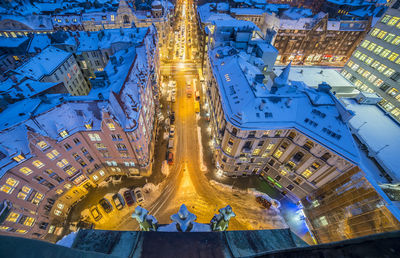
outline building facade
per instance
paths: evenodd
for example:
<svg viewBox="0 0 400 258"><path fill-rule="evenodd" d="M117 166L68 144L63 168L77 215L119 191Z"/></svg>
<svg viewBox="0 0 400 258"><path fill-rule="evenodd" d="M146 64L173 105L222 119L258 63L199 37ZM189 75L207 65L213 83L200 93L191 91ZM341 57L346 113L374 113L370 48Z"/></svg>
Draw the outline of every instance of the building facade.
<svg viewBox="0 0 400 258"><path fill-rule="evenodd" d="M342 75L356 85L360 90L370 92L376 92L383 98L379 105L396 119L400 121L400 88L399 84L400 78L400 60L399 56L400 52L400 9L400 2L396 0L393 4L365 38L354 52L350 59L342 71Z"/></svg>
<svg viewBox="0 0 400 258"><path fill-rule="evenodd" d="M90 190L111 175L142 176L149 174L155 134L155 92L158 82L158 54L155 28L142 29L142 41L127 51L123 50L116 53L117 57L124 55L125 60L118 59L118 63L110 64L105 70L110 82L107 86L92 91L89 96L73 97L58 94L39 98L32 98L11 104L1 113L0 148L1 177L0 182L0 197L3 201L0 230L2 234L15 235L31 238L42 238L49 234L55 233L55 228L64 221L71 207L82 199ZM9 114L17 111L21 114L14 120L9 122ZM22 141L13 141L16 137Z"/></svg>
<svg viewBox="0 0 400 258"><path fill-rule="evenodd" d="M286 64L291 61L296 64L325 65L343 66L351 55L359 43L367 33L371 25L371 19L365 20L329 20L327 14L322 13L310 18L291 19L281 18L274 14L266 16L263 32L267 33L274 31L275 37L272 44L279 50L280 55L276 61L281 64Z"/></svg>
<svg viewBox="0 0 400 258"><path fill-rule="evenodd" d="M251 57L246 58L244 54L238 54L227 46L208 50L209 57L206 76L206 84L211 128L214 147L214 157L218 174L233 177L259 174L267 182L293 201L302 203L308 220L308 224L316 240L321 243L362 236L380 232L400 229L398 211L382 191L359 167L358 151L346 122L354 115L330 92L331 87L323 83L316 89L310 88L301 82L288 82L289 66L277 77L265 78L261 71L256 68Z"/></svg>

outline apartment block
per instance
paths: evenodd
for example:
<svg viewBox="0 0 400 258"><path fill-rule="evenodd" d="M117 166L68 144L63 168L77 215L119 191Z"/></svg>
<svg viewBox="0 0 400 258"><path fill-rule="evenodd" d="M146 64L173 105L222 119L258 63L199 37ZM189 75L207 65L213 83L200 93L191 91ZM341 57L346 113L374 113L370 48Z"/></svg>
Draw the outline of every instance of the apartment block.
<svg viewBox="0 0 400 258"><path fill-rule="evenodd" d="M39 54L33 57L15 70L16 76L18 78L25 78L23 77L42 82L62 82L66 90L72 95L87 95L90 90L90 87L87 83L76 61L74 56L70 53L64 51L52 46L46 48Z"/></svg>
<svg viewBox="0 0 400 258"><path fill-rule="evenodd" d="M371 25L372 19L353 19L331 20L328 15L322 12L315 15L309 16L305 14L301 16L293 9L289 9L280 15L272 14L267 14L263 28L263 32L267 34L272 32L275 36L272 41L274 46L278 49L280 54L276 63L286 64L292 61L294 64L325 65L343 66L347 61L357 46L368 32Z"/></svg>
<svg viewBox="0 0 400 258"><path fill-rule="evenodd" d="M321 243L362 236L380 232L400 229L399 211L377 184L360 166L359 151L347 123L355 114L348 110L331 92L331 87L323 82L315 89L309 87L300 81L289 81L290 63L278 77L271 73L264 74L252 56L231 47L221 46L208 49L208 62L205 75L207 88L206 93L209 109L215 161L218 174L233 177L253 175L259 175L282 194L295 201L303 204L308 224L316 240Z"/></svg>
<svg viewBox="0 0 400 258"><path fill-rule="evenodd" d="M154 27L140 29L136 36L142 38L141 44L118 52L114 55L118 62L107 65L104 72L110 80L104 87L92 90L88 96L71 96L67 94L48 94L44 97L34 97L9 104L0 114L0 198L2 202L0 226L1 234L16 235L31 238L42 238L49 234L56 234L55 229L62 224L71 207L82 199L89 191L111 175L144 176L149 174L155 134L155 99L154 92L158 83L158 52L156 43L156 31Z"/></svg>
<svg viewBox="0 0 400 258"><path fill-rule="evenodd" d="M400 121L400 88L399 84L400 80L400 21L400 1L395 1L385 14L374 27L365 38L354 52L350 59L342 71L342 75L353 83L362 91L375 92L381 96L382 100L379 104L383 109L396 119Z"/></svg>

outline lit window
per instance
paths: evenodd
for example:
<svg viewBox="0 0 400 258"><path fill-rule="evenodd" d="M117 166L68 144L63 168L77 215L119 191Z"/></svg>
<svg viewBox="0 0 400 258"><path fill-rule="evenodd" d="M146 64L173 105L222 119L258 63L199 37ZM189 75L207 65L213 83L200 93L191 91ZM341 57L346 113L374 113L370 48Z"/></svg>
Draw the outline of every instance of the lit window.
<svg viewBox="0 0 400 258"><path fill-rule="evenodd" d="M388 58L389 60L393 62L397 59L399 55L398 54L393 52L393 53L390 54Z"/></svg>
<svg viewBox="0 0 400 258"><path fill-rule="evenodd" d="M60 203L58 203L57 206L58 209L62 210L64 208L64 204Z"/></svg>
<svg viewBox="0 0 400 258"><path fill-rule="evenodd" d="M35 220L35 219L31 217L27 217L24 223L24 225L28 226L32 226L34 224Z"/></svg>
<svg viewBox="0 0 400 258"><path fill-rule="evenodd" d="M387 23L387 25L392 26L394 26L400 19L399 17L394 17L390 19Z"/></svg>
<svg viewBox="0 0 400 258"><path fill-rule="evenodd" d="M384 39L386 42L390 42L395 38L395 34L389 33Z"/></svg>
<svg viewBox="0 0 400 258"><path fill-rule="evenodd" d="M364 78L368 78L369 77L371 73L368 71L364 71L362 75Z"/></svg>
<svg viewBox="0 0 400 258"><path fill-rule="evenodd" d="M364 61L367 57L367 55L366 54L362 54L359 59L362 61Z"/></svg>
<svg viewBox="0 0 400 258"><path fill-rule="evenodd" d="M94 175L93 178L94 181L98 181L99 177L96 175Z"/></svg>
<svg viewBox="0 0 400 258"><path fill-rule="evenodd" d="M388 15L386 15L382 18L381 22L383 23L387 23L390 19L392 16Z"/></svg>
<svg viewBox="0 0 400 258"><path fill-rule="evenodd" d="M360 51L356 51L354 55L356 58L359 58L361 54L361 52Z"/></svg>
<svg viewBox="0 0 400 258"><path fill-rule="evenodd" d="M257 148L255 150L254 148L253 155L257 156L258 154L259 156L259 154L261 150L262 149Z"/></svg>
<svg viewBox="0 0 400 258"><path fill-rule="evenodd" d="M30 175L33 171L27 167L22 167L19 171L24 174L26 175Z"/></svg>
<svg viewBox="0 0 400 258"><path fill-rule="evenodd" d="M373 50L376 46L376 44L375 43L371 43L367 48L369 51L373 51Z"/></svg>
<svg viewBox="0 0 400 258"><path fill-rule="evenodd" d="M371 75L368 79L368 81L372 82L376 80L374 79L378 78L374 75Z"/></svg>
<svg viewBox="0 0 400 258"><path fill-rule="evenodd" d="M274 154L272 155L275 156L273 157L280 158L280 156L284 153L280 150L276 150Z"/></svg>
<svg viewBox="0 0 400 258"><path fill-rule="evenodd" d="M380 72L384 72L382 71L386 70L387 66L386 66L382 64L376 69Z"/></svg>
<svg viewBox="0 0 400 258"><path fill-rule="evenodd" d="M394 96L398 94L398 90L394 88L392 88L388 91L388 95L389 94L392 96Z"/></svg>
<svg viewBox="0 0 400 258"><path fill-rule="evenodd" d="M267 146L266 150L271 150L274 146L276 144L271 143Z"/></svg>
<svg viewBox="0 0 400 258"><path fill-rule="evenodd" d="M354 62L350 60L347 64L347 66L352 67L352 66L354 63Z"/></svg>
<svg viewBox="0 0 400 258"><path fill-rule="evenodd" d="M27 230L19 229L17 230L16 231L16 232L22 234L26 234L27 232Z"/></svg>
<svg viewBox="0 0 400 258"><path fill-rule="evenodd" d="M41 141L36 144L38 147L39 148L42 150L44 150L48 148L49 147L46 142L42 141Z"/></svg>
<svg viewBox="0 0 400 258"><path fill-rule="evenodd" d="M399 45L400 43L400 36L396 36L395 40L394 38L393 41L391 43L395 45Z"/></svg>
<svg viewBox="0 0 400 258"><path fill-rule="evenodd" d="M20 155L19 155L15 157L13 157L14 160L18 162L20 162L26 159L25 158L21 153Z"/></svg>
<svg viewBox="0 0 400 258"><path fill-rule="evenodd" d="M377 36L377 38L381 39L384 38L387 34L387 32L383 31L381 31Z"/></svg>
<svg viewBox="0 0 400 258"><path fill-rule="evenodd" d="M302 174L303 177L308 178L312 175L313 172L308 169L306 169Z"/></svg>
<svg viewBox="0 0 400 258"><path fill-rule="evenodd" d="M108 121L107 125L110 130L115 130L115 127L113 123L109 122Z"/></svg>
<svg viewBox="0 0 400 258"><path fill-rule="evenodd" d="M69 162L65 159L60 160L58 163L57 161L57 167L58 165L61 169L62 168L69 164Z"/></svg>
<svg viewBox="0 0 400 258"><path fill-rule="evenodd" d="M287 171L283 170L282 171L281 169L280 174L284 176L287 175Z"/></svg>
<svg viewBox="0 0 400 258"><path fill-rule="evenodd" d="M355 72L359 67L359 65L358 64L354 64L352 67L352 68Z"/></svg>
<svg viewBox="0 0 400 258"><path fill-rule="evenodd" d="M323 216L319 218L320 225L323 226L327 226L329 224L328 221L327 221L325 216Z"/></svg>
<svg viewBox="0 0 400 258"><path fill-rule="evenodd" d="M32 163L35 167L40 168L42 168L44 165L41 161L37 160L35 161L32 162Z"/></svg>
<svg viewBox="0 0 400 258"><path fill-rule="evenodd" d="M97 134L88 134L89 137L91 141L101 141L101 139L99 135Z"/></svg>
<svg viewBox="0 0 400 258"><path fill-rule="evenodd" d="M61 211L56 209L55 211L54 209L54 214L58 216L61 216L62 214L62 212Z"/></svg>
<svg viewBox="0 0 400 258"><path fill-rule="evenodd" d="M369 45L370 41L366 40L362 42L364 43L361 44L361 47L365 48Z"/></svg>
<svg viewBox="0 0 400 258"><path fill-rule="evenodd" d="M370 57L368 57L365 61L366 64L371 65L371 63L372 63L374 59Z"/></svg>
<svg viewBox="0 0 400 258"><path fill-rule="evenodd" d="M388 77L392 76L395 72L395 70L390 68L388 68L383 74Z"/></svg>
<svg viewBox="0 0 400 258"><path fill-rule="evenodd" d="M67 174L71 176L72 175L77 171L75 167L71 166L67 169L65 169L65 171Z"/></svg>
<svg viewBox="0 0 400 258"><path fill-rule="evenodd" d="M26 199L31 191L33 189L27 186L23 186L23 187L19 193L18 193L17 197L20 199L26 200Z"/></svg>
<svg viewBox="0 0 400 258"><path fill-rule="evenodd" d="M99 72L104 71L104 68L97 68L98 73Z"/></svg>
<svg viewBox="0 0 400 258"><path fill-rule="evenodd" d="M40 202L43 198L44 197L43 194L42 194L38 192L37 192L31 202L36 205L39 205Z"/></svg>
<svg viewBox="0 0 400 258"><path fill-rule="evenodd" d="M6 220L12 222L17 222L18 218L19 220L20 214L15 212L11 212L8 216Z"/></svg>
<svg viewBox="0 0 400 258"><path fill-rule="evenodd" d="M91 130L92 128L92 123L90 122L86 123L85 122L85 127L87 130Z"/></svg>
<svg viewBox="0 0 400 258"><path fill-rule="evenodd" d="M380 54L380 56L384 57L384 58L388 57L391 52L392 51L390 51L387 49L383 50Z"/></svg>
<svg viewBox="0 0 400 258"><path fill-rule="evenodd" d="M383 83L384 82L380 79L377 79L373 84L377 86L381 86Z"/></svg>
<svg viewBox="0 0 400 258"><path fill-rule="evenodd" d="M63 191L62 189L58 189L56 192L56 194L60 195L64 192Z"/></svg>
<svg viewBox="0 0 400 258"><path fill-rule="evenodd" d="M11 228L10 227L4 226L0 226L0 230L3 231L7 231Z"/></svg>
<svg viewBox="0 0 400 258"><path fill-rule="evenodd" d="M17 185L18 185L19 181L16 180L10 177L10 178L7 179L5 184L0 188L0 191L4 192L8 194L11 194Z"/></svg>
<svg viewBox="0 0 400 258"><path fill-rule="evenodd" d="M68 130L64 130L60 132L59 135L63 138L67 137L69 135L67 131Z"/></svg>
<svg viewBox="0 0 400 258"><path fill-rule="evenodd" d="M225 150L226 153L229 154L231 153L232 149L232 147L231 146L227 146Z"/></svg>
<svg viewBox="0 0 400 258"><path fill-rule="evenodd" d="M63 186L67 189L69 189L73 186L70 184L65 184L65 186Z"/></svg>
<svg viewBox="0 0 400 258"><path fill-rule="evenodd" d="M100 170L99 173L101 176L104 176L105 174L103 170Z"/></svg>
<svg viewBox="0 0 400 258"><path fill-rule="evenodd" d="M374 50L373 52L376 54L380 54L384 48L381 46L377 46Z"/></svg>

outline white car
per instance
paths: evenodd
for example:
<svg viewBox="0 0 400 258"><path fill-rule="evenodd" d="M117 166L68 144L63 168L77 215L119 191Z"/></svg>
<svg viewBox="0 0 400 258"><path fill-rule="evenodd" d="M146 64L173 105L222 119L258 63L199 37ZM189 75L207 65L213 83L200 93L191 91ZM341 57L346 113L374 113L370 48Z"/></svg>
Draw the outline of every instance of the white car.
<svg viewBox="0 0 400 258"><path fill-rule="evenodd" d="M136 199L137 204L139 205L144 202L144 198L140 188L136 188L134 192Z"/></svg>

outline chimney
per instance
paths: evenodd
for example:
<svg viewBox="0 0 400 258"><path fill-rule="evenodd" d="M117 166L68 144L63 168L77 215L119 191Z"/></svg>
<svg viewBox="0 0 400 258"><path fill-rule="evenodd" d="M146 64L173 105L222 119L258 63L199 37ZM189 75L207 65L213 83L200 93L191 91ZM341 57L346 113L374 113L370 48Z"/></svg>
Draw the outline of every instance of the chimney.
<svg viewBox="0 0 400 258"><path fill-rule="evenodd" d="M14 76L16 75L12 75L11 78L11 80L15 83L19 82L18 81L16 77Z"/></svg>
<svg viewBox="0 0 400 258"><path fill-rule="evenodd" d="M26 83L27 88L28 87L31 92L34 92L34 90L30 84L28 83Z"/></svg>

